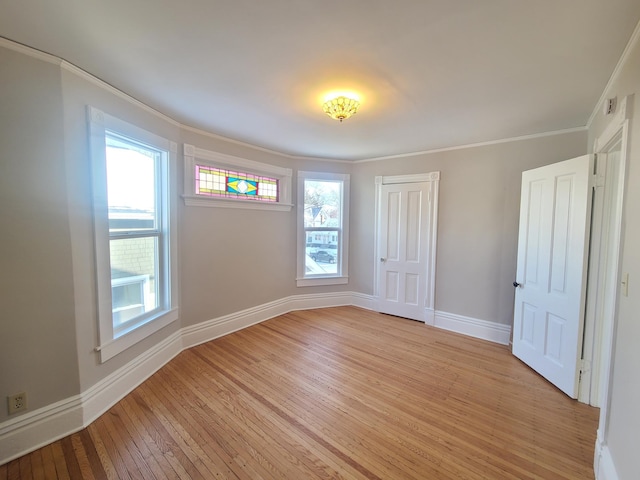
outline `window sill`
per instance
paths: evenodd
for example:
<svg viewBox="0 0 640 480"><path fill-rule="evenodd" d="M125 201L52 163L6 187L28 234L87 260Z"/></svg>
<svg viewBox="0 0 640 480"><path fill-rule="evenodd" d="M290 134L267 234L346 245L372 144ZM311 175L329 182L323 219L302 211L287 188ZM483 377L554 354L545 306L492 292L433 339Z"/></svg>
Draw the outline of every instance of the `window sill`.
<svg viewBox="0 0 640 480"><path fill-rule="evenodd" d="M300 278L296 279L297 287L316 286L331 285L348 284L348 276L341 276L337 277L335 276L333 277L319 277L311 278L313 277Z"/></svg>
<svg viewBox="0 0 640 480"><path fill-rule="evenodd" d="M262 202L250 200L240 200L206 197L190 195L182 195L186 206L196 206L220 208L228 208L245 209L262 210L285 211L290 211L293 206L292 204Z"/></svg>
<svg viewBox="0 0 640 480"><path fill-rule="evenodd" d="M162 312L155 317L150 318L146 323L140 325L136 328L96 348L100 355L100 362L103 363L130 347L177 320L179 316L178 308L175 308L170 310Z"/></svg>

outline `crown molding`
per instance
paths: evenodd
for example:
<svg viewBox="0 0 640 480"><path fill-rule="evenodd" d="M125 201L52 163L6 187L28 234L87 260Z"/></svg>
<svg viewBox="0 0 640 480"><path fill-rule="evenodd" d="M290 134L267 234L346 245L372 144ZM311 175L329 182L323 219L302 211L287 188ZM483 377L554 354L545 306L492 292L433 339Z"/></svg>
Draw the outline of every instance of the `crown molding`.
<svg viewBox="0 0 640 480"><path fill-rule="evenodd" d="M212 138L253 150L293 160L306 161L318 161L328 163L353 163L347 160L332 159L294 155L255 145L184 124L179 122L137 99L64 59L19 43L4 37L0 37L0 46L23 54L33 58L57 65L64 70L77 76L127 102L183 130L207 137Z"/></svg>
<svg viewBox="0 0 640 480"><path fill-rule="evenodd" d="M11 40L5 37L0 36L0 47L20 53L42 61L60 66L64 60L60 58L50 54Z"/></svg>
<svg viewBox="0 0 640 480"><path fill-rule="evenodd" d="M444 152L480 147L513 142L540 138L571 133L587 131L587 126L566 129L514 137L462 145L441 148L388 156L378 157L353 161L354 164L373 162L411 157Z"/></svg>
<svg viewBox="0 0 640 480"><path fill-rule="evenodd" d="M600 111L602 105L614 83L616 82L624 66L629 59L632 51L640 40L640 20L634 30L627 44L608 81L587 122L587 128L590 128L597 115Z"/></svg>
<svg viewBox="0 0 640 480"><path fill-rule="evenodd" d="M315 161L327 163L350 164L355 164L414 157L424 155L500 144L564 134L584 131L588 130L608 90L617 78L631 51L640 37L640 22L639 22L602 94L585 126L535 134L520 136L488 141L400 154L356 160L333 159L295 155L252 144L181 123L133 97L75 65L59 57L16 42L5 37L0 37L0 46L52 64L58 65L63 69L97 86L143 110L183 130L256 151L281 157L296 161Z"/></svg>

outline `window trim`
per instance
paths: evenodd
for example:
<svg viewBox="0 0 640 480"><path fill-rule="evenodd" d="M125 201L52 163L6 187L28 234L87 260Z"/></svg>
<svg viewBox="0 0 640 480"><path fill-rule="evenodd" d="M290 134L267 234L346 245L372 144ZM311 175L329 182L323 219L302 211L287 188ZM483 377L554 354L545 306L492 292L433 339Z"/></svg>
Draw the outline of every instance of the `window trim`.
<svg viewBox="0 0 640 480"><path fill-rule="evenodd" d="M97 313L99 332L98 345L95 350L100 353L100 362L103 363L123 351L177 320L179 316L178 300L177 255L177 209L175 189L177 154L177 144L110 115L92 106L88 106L90 154L91 158L94 213L94 231L97 296L98 309ZM125 330L114 335L112 311L112 286L110 262L110 240L108 220L108 207L106 173L106 144L105 135L108 131L167 152L167 159L162 162L160 185L163 197L161 238L167 245L160 254L164 257L159 259L165 278L162 284L164 302L156 313L144 318L138 323Z"/></svg>
<svg viewBox="0 0 640 480"><path fill-rule="evenodd" d="M290 211L292 206L291 199L292 169L280 167L242 158L202 149L189 144L184 144L184 192L182 196L186 206L196 206L249 209L260 210ZM195 168L196 164L223 169L240 170L245 173L271 177L278 180L278 202L263 202L251 199L218 197L199 195L195 194Z"/></svg>
<svg viewBox="0 0 640 480"><path fill-rule="evenodd" d="M296 281L297 287L348 284L349 244L349 208L350 186L350 174L344 174L320 172L298 171L297 196L297 276ZM304 224L304 186L305 180L332 181L342 181L341 208L341 225L338 232L339 238L339 244L337 264L339 269L338 274L314 275L305 275L306 240L307 236ZM319 227L313 230L324 230ZM325 230L336 230L332 227Z"/></svg>

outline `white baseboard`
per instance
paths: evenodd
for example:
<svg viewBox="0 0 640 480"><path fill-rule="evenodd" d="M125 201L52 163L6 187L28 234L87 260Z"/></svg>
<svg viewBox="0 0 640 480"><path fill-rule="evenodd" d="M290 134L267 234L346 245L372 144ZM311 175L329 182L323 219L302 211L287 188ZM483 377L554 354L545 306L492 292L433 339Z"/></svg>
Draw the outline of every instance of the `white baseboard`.
<svg viewBox="0 0 640 480"><path fill-rule="evenodd" d="M439 311L435 311L434 326L440 328L454 332L504 345L508 345L510 340L511 326L450 313Z"/></svg>
<svg viewBox="0 0 640 480"><path fill-rule="evenodd" d="M292 311L349 305L376 311L376 297L354 292L336 292L324 294L295 295L210 320L196 325L183 328L80 394L0 424L0 465L66 436L86 427L183 350ZM434 326L459 333L503 344L509 343L510 327L494 323L439 311L430 312ZM605 476L603 480L618 480L612 476Z"/></svg>
<svg viewBox="0 0 640 480"><path fill-rule="evenodd" d="M80 395L76 395L13 419L3 422L0 426L0 465L46 445L77 431L83 427L82 418L82 401Z"/></svg>
<svg viewBox="0 0 640 480"><path fill-rule="evenodd" d="M602 438L598 430L598 436L595 447L594 464L595 480L619 480L613 459L609 449Z"/></svg>
<svg viewBox="0 0 640 480"><path fill-rule="evenodd" d="M325 294L312 294L292 296L223 316L188 327L182 328L182 348L186 349L242 329L292 311L350 305L360 306L364 308L373 303L372 297L352 292L336 292Z"/></svg>
<svg viewBox="0 0 640 480"><path fill-rule="evenodd" d="M207 321L197 325L183 328L80 394L6 421L0 424L0 465L26 454L86 427L183 350L291 311L348 305L370 308L374 303L372 296L350 292L337 292L326 294L296 295Z"/></svg>
<svg viewBox="0 0 640 480"><path fill-rule="evenodd" d="M181 344L181 332L178 331L119 369L106 377L81 394L83 417L83 427L87 426L104 413L182 351Z"/></svg>
<svg viewBox="0 0 640 480"><path fill-rule="evenodd" d="M8 462L23 455L80 430L86 427L154 373L181 351L180 332L176 332L166 339L132 361L111 374L81 394L25 414L0 424L0 465Z"/></svg>

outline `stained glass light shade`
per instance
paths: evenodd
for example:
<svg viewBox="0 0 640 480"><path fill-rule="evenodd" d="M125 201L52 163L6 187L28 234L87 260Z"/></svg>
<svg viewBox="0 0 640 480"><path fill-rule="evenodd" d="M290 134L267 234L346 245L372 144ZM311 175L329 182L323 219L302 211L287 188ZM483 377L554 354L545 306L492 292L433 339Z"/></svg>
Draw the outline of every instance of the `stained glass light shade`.
<svg viewBox="0 0 640 480"><path fill-rule="evenodd" d="M354 98L350 98L345 96L338 96L338 97L330 99L323 104L323 111L332 118L340 121L341 122L345 119L350 118L351 116L356 114L360 104L360 102Z"/></svg>
<svg viewBox="0 0 640 480"><path fill-rule="evenodd" d="M266 202L278 202L278 180L273 178L263 176L217 168L203 165L195 165L195 172L196 194L211 197L221 197L251 200Z"/></svg>

